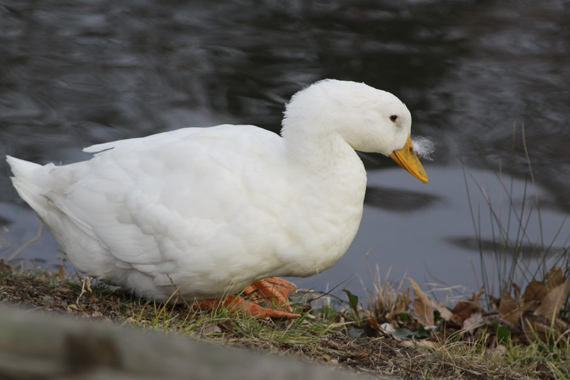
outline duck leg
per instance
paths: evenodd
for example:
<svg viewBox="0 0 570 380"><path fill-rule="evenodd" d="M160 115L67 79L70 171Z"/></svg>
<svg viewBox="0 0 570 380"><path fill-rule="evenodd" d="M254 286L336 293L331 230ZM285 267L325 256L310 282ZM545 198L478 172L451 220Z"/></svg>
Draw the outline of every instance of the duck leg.
<svg viewBox="0 0 570 380"><path fill-rule="evenodd" d="M204 309L215 309L223 306L229 309L233 313L243 313L262 318L268 317L279 318L297 318L300 314L291 313L292 310L288 301L288 296L296 290L296 286L285 280L275 277L255 281L242 292L252 301L238 296L231 296L213 299L207 299L198 302L199 306ZM261 306L256 302L263 302L269 306ZM285 309L286 311L276 310L273 306Z"/></svg>
<svg viewBox="0 0 570 380"><path fill-rule="evenodd" d="M292 311L288 301L288 296L296 290L296 286L290 282L277 277L272 277L256 281L246 288L243 293L255 302L260 303L262 302L270 306L282 308L289 312Z"/></svg>

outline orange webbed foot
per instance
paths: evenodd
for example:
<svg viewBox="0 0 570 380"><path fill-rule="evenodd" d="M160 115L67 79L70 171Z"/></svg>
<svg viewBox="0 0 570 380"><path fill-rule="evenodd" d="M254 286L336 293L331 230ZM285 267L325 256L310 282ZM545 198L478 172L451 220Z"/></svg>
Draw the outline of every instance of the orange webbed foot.
<svg viewBox="0 0 570 380"><path fill-rule="evenodd" d="M290 312L291 310L288 299L289 295L296 291L296 286L288 281L276 277L272 277L256 281L246 288L243 293L249 298L258 303L262 302L272 306L283 308Z"/></svg>
<svg viewBox="0 0 570 380"><path fill-rule="evenodd" d="M256 281L246 288L242 293L251 300L236 296L231 296L215 299L210 299L199 301L199 306L204 309L215 309L221 306L227 307L233 313L243 313L262 318L268 317L277 318L296 318L301 315L293 313L288 300L288 296L296 290L296 286L288 281L276 277L272 277ZM264 303L269 306L262 306L257 303ZM284 312L273 307L284 309Z"/></svg>
<svg viewBox="0 0 570 380"><path fill-rule="evenodd" d="M293 313L262 306L238 296L230 296L221 298L203 300L198 302L199 306L204 309L216 309L222 306L228 308L231 313L238 313L247 314L255 317L264 318L268 317L275 318L297 318L301 315Z"/></svg>

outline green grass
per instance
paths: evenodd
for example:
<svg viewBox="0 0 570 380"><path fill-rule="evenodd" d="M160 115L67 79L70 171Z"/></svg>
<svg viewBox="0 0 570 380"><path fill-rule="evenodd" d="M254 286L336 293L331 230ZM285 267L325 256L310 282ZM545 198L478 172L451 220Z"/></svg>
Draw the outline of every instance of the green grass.
<svg viewBox="0 0 570 380"><path fill-rule="evenodd" d="M487 339L482 339L469 345L464 342L450 342L439 347L430 349L433 355L433 362L442 368L453 371L460 370L488 379L501 379L506 377L513 379L541 379L546 378L567 379L557 374L568 373L568 361L570 357L569 347L556 348L554 352L544 352L538 343L527 345L514 345L510 344L492 349L487 347L484 343Z"/></svg>

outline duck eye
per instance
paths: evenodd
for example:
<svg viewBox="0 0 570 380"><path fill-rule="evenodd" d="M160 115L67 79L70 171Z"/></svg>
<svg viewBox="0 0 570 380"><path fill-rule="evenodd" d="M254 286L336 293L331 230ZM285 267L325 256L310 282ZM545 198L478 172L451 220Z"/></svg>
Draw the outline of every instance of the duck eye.
<svg viewBox="0 0 570 380"><path fill-rule="evenodd" d="M391 114L390 119L392 122L396 122L396 121L398 117L397 115L392 115Z"/></svg>

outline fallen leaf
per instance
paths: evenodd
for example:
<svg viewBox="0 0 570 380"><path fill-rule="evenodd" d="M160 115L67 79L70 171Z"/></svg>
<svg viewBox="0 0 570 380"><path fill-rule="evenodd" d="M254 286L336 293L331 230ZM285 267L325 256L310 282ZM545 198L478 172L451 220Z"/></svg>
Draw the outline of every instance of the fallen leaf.
<svg viewBox="0 0 570 380"><path fill-rule="evenodd" d="M524 304L523 310L539 308L544 301L546 296L556 288L563 284L563 270L559 267L553 267L545 276L545 281L539 281L533 278L524 291L522 298L523 306ZM551 305L546 305L541 313L549 307ZM548 302L551 303L552 299Z"/></svg>
<svg viewBox="0 0 570 380"><path fill-rule="evenodd" d="M468 300L463 300L458 302L452 310L452 314L462 314L468 317L474 313L478 313L483 311L483 309L479 303L479 298L483 292L483 287L477 293L473 292L472 298Z"/></svg>
<svg viewBox="0 0 570 380"><path fill-rule="evenodd" d="M537 301L541 301L546 295L549 291L563 283L563 270L559 267L553 267L545 276L545 281L539 281L533 278L527 286L523 295L523 300L526 302L533 300Z"/></svg>
<svg viewBox="0 0 570 380"><path fill-rule="evenodd" d="M494 306L495 304L495 308L498 308L500 303L500 298L497 298L492 295L488 294L488 296L491 301Z"/></svg>
<svg viewBox="0 0 570 380"><path fill-rule="evenodd" d="M407 310L407 306L404 302L403 300L399 300L396 304L395 309L391 312L386 315L386 319L389 321L393 321L396 317L398 314L403 313Z"/></svg>
<svg viewBox="0 0 570 380"><path fill-rule="evenodd" d="M364 320L367 325L378 331L381 331L380 324L379 326L377 319L371 316L369 317L368 317Z"/></svg>
<svg viewBox="0 0 570 380"><path fill-rule="evenodd" d="M437 310L440 314L440 317L444 319L445 321L449 321L453 316L453 312L451 311L440 303L436 301L432 300L431 303L432 307Z"/></svg>
<svg viewBox="0 0 570 380"><path fill-rule="evenodd" d="M537 303L541 301L545 297L548 292L548 288L544 282L537 280L533 278L526 288L523 294L522 298L525 303L532 303L536 302Z"/></svg>
<svg viewBox="0 0 570 380"><path fill-rule="evenodd" d="M514 324L518 324L520 317L520 311L518 303L513 299L509 293L505 290L502 294L500 300L498 311L500 317Z"/></svg>
<svg viewBox="0 0 570 380"><path fill-rule="evenodd" d="M383 331L388 333L392 333L396 331L397 330L388 323L383 323L380 327Z"/></svg>
<svg viewBox="0 0 570 380"><path fill-rule="evenodd" d="M482 319L483 321L482 312L478 312L473 314L469 317L464 320L462 328L465 330L472 330L481 325Z"/></svg>
<svg viewBox="0 0 570 380"><path fill-rule="evenodd" d="M558 267L554 267L546 274L545 278L545 282L550 286L550 289L552 289L562 284L563 284L564 280L563 272L562 268Z"/></svg>
<svg viewBox="0 0 570 380"><path fill-rule="evenodd" d="M409 278L408 279L412 285L414 291L415 299L413 303L413 312L418 318L419 322L427 326L432 326L434 323L433 310L431 305L431 301L427 295L422 291L417 283L413 279Z"/></svg>
<svg viewBox="0 0 570 380"><path fill-rule="evenodd" d="M561 284L554 288L545 296L535 314L544 316L548 318L555 318L556 316L568 297L568 295L570 288L570 281L565 281L567 282Z"/></svg>

